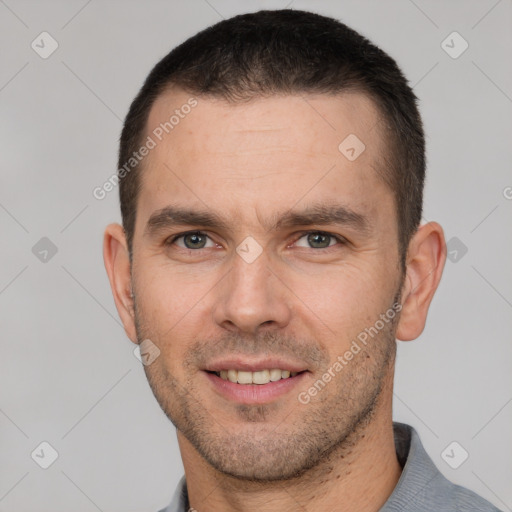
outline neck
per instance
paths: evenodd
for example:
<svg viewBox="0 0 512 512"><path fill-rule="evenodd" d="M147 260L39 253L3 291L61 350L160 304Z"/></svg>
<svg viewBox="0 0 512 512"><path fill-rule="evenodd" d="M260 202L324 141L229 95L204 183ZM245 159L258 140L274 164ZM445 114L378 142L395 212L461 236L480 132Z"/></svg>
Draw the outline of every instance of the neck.
<svg viewBox="0 0 512 512"><path fill-rule="evenodd" d="M401 469L396 456L391 415L391 389L384 389L371 421L356 429L343 444L332 451L319 465L300 476L291 480L270 482L253 482L239 479L220 473L206 463L184 436L178 430L178 439L185 470L190 506L198 512L229 512L233 511L248 512L264 508L268 512L280 512L295 511L302 508L309 511L335 510L341 512L357 510L364 512L377 512L384 504L399 480Z"/></svg>

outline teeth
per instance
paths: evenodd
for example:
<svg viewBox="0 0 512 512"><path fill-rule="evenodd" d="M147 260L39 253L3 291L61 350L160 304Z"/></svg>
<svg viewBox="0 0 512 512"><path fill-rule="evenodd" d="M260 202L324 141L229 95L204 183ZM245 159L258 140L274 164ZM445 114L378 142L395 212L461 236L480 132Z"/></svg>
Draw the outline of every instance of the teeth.
<svg viewBox="0 0 512 512"><path fill-rule="evenodd" d="M274 382L282 379L286 379L290 377L294 377L299 372L291 372L287 370L275 369L263 370L255 372L243 371L239 371L231 369L229 370L222 370L219 372L215 372L224 380L229 380L230 382L242 384L266 384L270 382Z"/></svg>
<svg viewBox="0 0 512 512"><path fill-rule="evenodd" d="M252 372L242 371L238 371L237 374L238 372L237 382L241 384L252 384L253 379L252 375L253 376Z"/></svg>
<svg viewBox="0 0 512 512"><path fill-rule="evenodd" d="M253 372L252 375L252 383L257 384L266 384L271 381L270 380L270 374L269 370L262 370L264 371Z"/></svg>
<svg viewBox="0 0 512 512"><path fill-rule="evenodd" d="M276 381L280 380L282 375L282 371L278 369L274 369L270 370L270 381Z"/></svg>

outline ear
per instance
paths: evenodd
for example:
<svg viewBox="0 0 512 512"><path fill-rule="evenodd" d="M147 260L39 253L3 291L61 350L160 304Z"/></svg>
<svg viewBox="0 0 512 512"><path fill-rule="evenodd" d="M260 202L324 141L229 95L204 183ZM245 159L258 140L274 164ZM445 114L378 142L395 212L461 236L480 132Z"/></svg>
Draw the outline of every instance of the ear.
<svg viewBox="0 0 512 512"><path fill-rule="evenodd" d="M105 267L107 272L117 310L124 326L125 332L132 342L137 343L137 339L135 325L135 317L133 303L129 253L125 233L123 227L118 224L109 224L106 229L104 235L103 254Z"/></svg>
<svg viewBox="0 0 512 512"><path fill-rule="evenodd" d="M396 337L400 340L405 341L413 340L420 336L425 326L429 306L440 281L446 260L446 247L443 229L437 222L430 222L421 226L410 241L407 257L406 275L402 289L402 308L396 333Z"/></svg>

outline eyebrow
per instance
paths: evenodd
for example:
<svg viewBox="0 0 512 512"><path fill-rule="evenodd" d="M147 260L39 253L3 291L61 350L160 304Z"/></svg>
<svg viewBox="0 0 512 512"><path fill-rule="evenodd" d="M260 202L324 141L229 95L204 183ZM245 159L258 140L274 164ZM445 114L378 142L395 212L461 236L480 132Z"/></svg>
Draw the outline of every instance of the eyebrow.
<svg viewBox="0 0 512 512"><path fill-rule="evenodd" d="M364 235L370 234L372 225L369 220L364 214L357 212L346 206L338 204L322 204L311 205L300 211L291 210L281 214L274 215L267 224L267 228L274 231L285 228L315 225L337 225L352 228ZM174 226L189 225L228 230L229 224L226 219L212 211L191 209L174 205L170 205L162 209L155 211L150 217L146 225L144 235L153 236L164 230Z"/></svg>

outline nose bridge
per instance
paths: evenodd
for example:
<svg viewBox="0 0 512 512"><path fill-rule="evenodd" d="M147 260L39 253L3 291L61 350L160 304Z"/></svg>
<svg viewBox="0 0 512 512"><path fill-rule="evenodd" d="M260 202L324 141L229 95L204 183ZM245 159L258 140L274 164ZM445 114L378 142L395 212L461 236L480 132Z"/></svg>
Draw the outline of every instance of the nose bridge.
<svg viewBox="0 0 512 512"><path fill-rule="evenodd" d="M255 333L264 324L273 324L282 328L289 320L289 310L285 300L283 287L270 269L271 259L266 251L258 248L249 241L240 243L237 249L237 253L233 255L230 272L224 281L223 288L216 305L214 315L216 322L226 328L232 329L236 328L246 332Z"/></svg>

